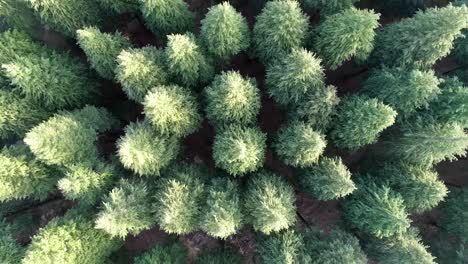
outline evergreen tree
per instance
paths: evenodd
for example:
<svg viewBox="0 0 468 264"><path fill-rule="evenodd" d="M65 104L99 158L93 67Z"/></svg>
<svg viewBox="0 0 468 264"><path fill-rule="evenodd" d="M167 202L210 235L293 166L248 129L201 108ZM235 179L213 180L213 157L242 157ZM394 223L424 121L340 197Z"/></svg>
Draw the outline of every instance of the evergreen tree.
<svg viewBox="0 0 468 264"><path fill-rule="evenodd" d="M250 34L247 20L228 3L230 2L224 2L210 8L204 19L201 22L201 37L207 48L208 52L221 59L225 60L247 49L250 45Z"/></svg>
<svg viewBox="0 0 468 264"><path fill-rule="evenodd" d="M306 9L318 9L323 14L328 15L340 12L340 11L351 8L355 5L353 4L360 1L358 0L301 0L302 3Z"/></svg>
<svg viewBox="0 0 468 264"><path fill-rule="evenodd" d="M240 264L245 262L243 261L245 261L241 255L236 252L234 252L231 250L219 250L213 253L204 253L197 257L195 261L196 264Z"/></svg>
<svg viewBox="0 0 468 264"><path fill-rule="evenodd" d="M183 33L187 31L191 31L194 27L195 24L194 19L194 15L189 9L187 3L183 0L140 0L140 9L143 14L144 18L149 29L162 38L171 33Z"/></svg>
<svg viewBox="0 0 468 264"><path fill-rule="evenodd" d="M21 263L21 259L23 258L24 250L16 241L15 237L13 235L13 230L12 226L7 223L3 220L0 220L0 262L6 264L16 264Z"/></svg>
<svg viewBox="0 0 468 264"><path fill-rule="evenodd" d="M291 227L296 221L295 195L291 186L279 176L269 172L264 171L256 173L249 178L247 189L244 195L245 216L248 223L252 224L255 231L259 231L267 235L273 232L277 232Z"/></svg>
<svg viewBox="0 0 468 264"><path fill-rule="evenodd" d="M468 216L468 212L466 209L468 205L468 188L464 188L460 189L455 189L451 191L445 203L443 204L442 209L444 214L442 224L445 230L452 235L456 236L464 240L468 240L468 223L466 220Z"/></svg>
<svg viewBox="0 0 468 264"><path fill-rule="evenodd" d="M319 160L318 164L314 165L309 168L306 168L300 171L299 179L300 185L305 192L320 200L331 200L345 197L357 189L351 178L351 174L347 167L345 166L340 158L330 158L324 157Z"/></svg>
<svg viewBox="0 0 468 264"><path fill-rule="evenodd" d="M290 53L295 48L299 48L303 46L309 29L309 24L308 17L302 11L297 1L291 0L283 0L279 1L268 1L265 6L260 15L256 16L256 23L253 32L253 42L256 54L261 61L265 63L269 63L274 59L280 58Z"/></svg>
<svg viewBox="0 0 468 264"><path fill-rule="evenodd" d="M215 137L213 148L213 156L216 166L225 170L230 174L234 176L242 176L247 173L255 171L263 165L265 159L266 139L266 135L259 128L251 127L230 126L220 131Z"/></svg>
<svg viewBox="0 0 468 264"><path fill-rule="evenodd" d="M295 122L297 123L292 123L280 129L277 134L273 144L273 147L276 153L283 162L288 165L301 168L308 167L316 163L324 151L327 143L325 139L325 136L319 133L315 132L311 126L302 122Z"/></svg>
<svg viewBox="0 0 468 264"><path fill-rule="evenodd" d="M92 68L95 69L100 76L106 79L113 80L117 63L116 59L122 50L130 47L130 43L128 39L123 36L118 31L114 34L104 33L95 27L86 27L88 28L81 29L77 31L77 41L86 54Z"/></svg>
<svg viewBox="0 0 468 264"><path fill-rule="evenodd" d="M216 76L210 86L206 87L204 91L206 99L206 115L210 123L217 127L224 126L230 124L249 125L255 123L261 107L261 99L260 92L254 78L243 78L239 72L229 71Z"/></svg>
<svg viewBox="0 0 468 264"><path fill-rule="evenodd" d="M201 217L201 229L211 236L218 238L225 239L234 234L241 228L243 215L242 216L240 199L239 194L240 192L238 183L226 178L215 178L211 180L211 184L207 188L207 199Z"/></svg>
<svg viewBox="0 0 468 264"><path fill-rule="evenodd" d="M187 251L182 244L178 242L176 242L166 245L157 245L148 251L136 257L134 261L135 264L150 264L161 263L182 264L186 264L188 255Z"/></svg>
<svg viewBox="0 0 468 264"><path fill-rule="evenodd" d="M130 169L137 174L141 176L155 176L159 175L161 170L169 164L177 155L179 151L179 140L175 137L167 136L163 136L156 132L152 126L146 121L141 122L132 123L125 128L125 134L118 142L118 155L122 164L125 168Z"/></svg>
<svg viewBox="0 0 468 264"><path fill-rule="evenodd" d="M97 0L101 5L104 9L110 9L119 14L130 13L136 13L138 12L140 8L140 4L139 0Z"/></svg>
<svg viewBox="0 0 468 264"><path fill-rule="evenodd" d="M331 69L336 69L344 63L354 57L360 61L366 60L372 50L374 45L375 31L379 26L379 19L380 15L368 10L361 10L354 8L349 8L339 13L326 17L322 23L318 26L316 34L314 38L314 48L318 54Z"/></svg>
<svg viewBox="0 0 468 264"><path fill-rule="evenodd" d="M23 30L29 33L33 34L38 31L40 26L40 22L34 11L28 1L24 0L0 0L0 20L8 26L19 30Z"/></svg>
<svg viewBox="0 0 468 264"><path fill-rule="evenodd" d="M13 29L12 31L11 29L4 32L0 33L0 63L2 64L9 63L16 60L19 57L30 55L47 56L51 53L51 49L39 43L34 41L27 33Z"/></svg>
<svg viewBox="0 0 468 264"><path fill-rule="evenodd" d="M406 65L426 68L431 66L438 60L448 55L453 46L454 40L461 36L461 30L468 28L468 8L465 6L455 6L449 5L442 8L430 8L425 11L418 11L413 17L404 19L399 22L387 26L377 35L374 56L375 61L383 62L385 65L392 66Z"/></svg>
<svg viewBox="0 0 468 264"><path fill-rule="evenodd" d="M340 105L338 105L336 116L334 120L334 125L330 135L332 141L337 147L352 150L354 150L364 145L375 143L381 132L394 123L397 114L391 107L384 104L376 99L370 99L364 96L350 96L343 99Z"/></svg>
<svg viewBox="0 0 468 264"><path fill-rule="evenodd" d="M304 245L303 236L299 233L292 230L285 230L287 231L278 232L268 236L259 234L256 240L256 254L260 257L261 263L284 264L306 263L308 262L304 262Z"/></svg>
<svg viewBox="0 0 468 264"><path fill-rule="evenodd" d="M320 89L324 86L324 75L323 70L320 64L321 60L312 53L304 49L294 49L289 54L273 63L267 68L266 83L270 96L274 98L277 103L284 105L297 103L308 91Z"/></svg>
<svg viewBox="0 0 468 264"><path fill-rule="evenodd" d="M177 85L172 85L170 86L159 86L149 91L144 100L144 112L148 120L159 133L163 135L186 136L196 131L199 127L203 117L199 113L199 106L195 96L189 91Z"/></svg>
<svg viewBox="0 0 468 264"><path fill-rule="evenodd" d="M117 56L116 79L122 84L122 88L129 98L138 102L142 102L148 91L156 86L163 85L168 82L168 76L167 71L164 65L164 56L161 50L151 46L147 46L140 49L132 49L124 50Z"/></svg>

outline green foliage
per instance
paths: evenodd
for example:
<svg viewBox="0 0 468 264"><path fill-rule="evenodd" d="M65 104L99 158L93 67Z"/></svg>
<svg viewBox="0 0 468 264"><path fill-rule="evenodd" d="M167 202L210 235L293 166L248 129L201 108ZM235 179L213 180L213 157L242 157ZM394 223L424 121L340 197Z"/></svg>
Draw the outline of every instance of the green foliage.
<svg viewBox="0 0 468 264"><path fill-rule="evenodd" d="M230 174L234 176L242 176L247 173L253 172L262 167L265 159L266 143L266 134L262 132L259 128L251 127L229 126L219 132L215 137L213 148L213 156L216 166L225 170Z"/></svg>
<svg viewBox="0 0 468 264"><path fill-rule="evenodd" d="M155 222L152 213L151 203L149 199L149 192L144 183L142 182L132 182L122 179L117 186L113 188L109 194L103 199L102 209L99 213L95 222L97 229L100 229L111 235L111 237L119 237L123 239L129 234L136 235L142 231L150 228Z"/></svg>
<svg viewBox="0 0 468 264"><path fill-rule="evenodd" d="M203 203L205 199L204 186L204 175L200 168L193 165L181 164L169 168L165 173L165 177L161 179L155 197L156 201L154 205L154 210L156 213L157 222L164 231L170 234L184 235L198 230L202 212Z"/></svg>
<svg viewBox="0 0 468 264"><path fill-rule="evenodd" d="M401 115L406 117L419 109L427 107L430 101L434 100L440 92L439 87L440 81L435 75L434 71L430 70L425 71L416 69L410 70L403 68L382 68L382 69L374 71L364 84L365 94L378 99L392 107Z"/></svg>
<svg viewBox="0 0 468 264"><path fill-rule="evenodd" d="M351 8L355 5L353 4L357 2L360 0L302 0L303 5L307 9L316 9L320 10L321 13L327 15L337 13L341 11L346 9Z"/></svg>
<svg viewBox="0 0 468 264"><path fill-rule="evenodd" d="M12 227L4 221L0 219L0 262L4 264L20 264L24 253L24 249L18 244L13 236L13 232Z"/></svg>
<svg viewBox="0 0 468 264"><path fill-rule="evenodd" d="M128 39L122 36L120 32L116 32L115 34L104 33L95 27L87 27L77 31L77 42L86 54L92 68L96 70L99 75L104 78L110 80L114 79L114 74L117 63L116 59L122 50L130 47L130 43Z"/></svg>
<svg viewBox="0 0 468 264"><path fill-rule="evenodd" d="M468 240L468 223L466 220L468 216L468 212L466 209L468 205L468 188L464 188L460 189L456 189L451 191L447 199L442 208L444 213L443 222L443 226L446 231L452 235L460 237L461 239Z"/></svg>
<svg viewBox="0 0 468 264"><path fill-rule="evenodd" d="M117 58L116 78L122 85L124 91L130 99L140 102L142 102L147 92L153 87L166 84L168 80L168 75L164 63L164 57L162 51L154 47L148 46L140 49L133 49L123 50Z"/></svg>
<svg viewBox="0 0 468 264"><path fill-rule="evenodd" d="M236 252L234 252L231 250L222 250L212 253L204 253L197 257L195 261L196 264L239 264L244 263L244 261L243 257Z"/></svg>
<svg viewBox="0 0 468 264"><path fill-rule="evenodd" d="M225 239L234 234L239 230L242 224L242 220L243 216L241 211L240 192L238 183L226 178L215 178L207 188L207 197L206 204L203 209L203 213L201 217L201 229L211 236L218 238Z"/></svg>
<svg viewBox="0 0 468 264"><path fill-rule="evenodd" d="M247 189L244 195L244 202L246 218L247 222L253 225L254 230L267 234L289 228L295 223L296 219L295 195L291 186L279 176L269 172L263 171L251 176L248 183Z"/></svg>
<svg viewBox="0 0 468 264"><path fill-rule="evenodd" d="M179 140L175 137L163 136L156 132L152 126L146 121L141 122L132 123L125 128L125 134L118 142L118 155L124 167L131 170L141 176L158 176L161 170L169 164L177 155L179 151Z"/></svg>
<svg viewBox="0 0 468 264"><path fill-rule="evenodd" d="M60 174L57 170L46 166L40 162L36 160L27 147L23 145L13 145L8 147L4 147L0 153L0 201L4 202L15 199L24 199L26 198L43 199L47 198L48 194L55 190L55 185Z"/></svg>
<svg viewBox="0 0 468 264"><path fill-rule="evenodd" d="M301 168L308 167L316 163L324 151L327 143L324 135L316 132L314 130L310 125L302 122L294 122L280 129L277 134L273 144L273 147L276 153L283 162L288 165Z"/></svg>
<svg viewBox="0 0 468 264"><path fill-rule="evenodd" d="M164 264L162 263L179 264L186 264L188 255L187 251L181 243L176 242L166 245L157 245L150 250L136 257L134 261L135 264L152 264L159 263Z"/></svg>
<svg viewBox="0 0 468 264"><path fill-rule="evenodd" d="M10 28L14 28L25 31L32 34L39 30L40 23L34 11L26 0L0 0L0 17Z"/></svg>
<svg viewBox="0 0 468 264"><path fill-rule="evenodd" d="M130 13L137 13L139 10L139 0L97 0L101 5L104 9L110 9L119 14Z"/></svg>
<svg viewBox="0 0 468 264"><path fill-rule="evenodd" d="M304 49L293 49L289 54L278 60L267 68L266 83L269 95L276 100L275 101L283 105L297 103L308 91L321 89L324 85L324 75L323 70L320 64L321 60L312 53Z"/></svg>
<svg viewBox="0 0 468 264"><path fill-rule="evenodd" d="M331 69L335 69L353 57L360 61L366 60L374 46L375 31L379 26L379 21L380 14L376 14L371 10L361 10L354 8L350 8L336 14L326 17L324 21L318 26L314 40L314 48L318 54Z"/></svg>
<svg viewBox="0 0 468 264"><path fill-rule="evenodd" d="M172 34L167 36L168 42L165 51L165 56L168 70L174 81L181 85L190 87L198 85L199 83L204 84L210 82L214 74L214 70L211 61L203 54L202 50L198 44L195 37L192 33L186 33L184 34Z"/></svg>
<svg viewBox="0 0 468 264"><path fill-rule="evenodd" d="M293 230L287 230L282 232L274 233L271 235L258 235L256 242L256 252L259 256L261 260L261 263L278 264L289 264L302 263L304 252L304 245L303 236Z"/></svg>
<svg viewBox="0 0 468 264"><path fill-rule="evenodd" d="M249 125L254 124L261 107L261 101L260 92L254 78L243 78L239 72L229 71L216 76L211 85L205 88L206 106L206 116L214 126L222 126L230 124Z"/></svg>
<svg viewBox="0 0 468 264"><path fill-rule="evenodd" d="M87 26L96 26L101 24L103 20L102 10L96 1L92 0L27 0L39 15L43 23L49 26L55 30L71 37L75 36L76 31Z"/></svg>
<svg viewBox="0 0 468 264"><path fill-rule="evenodd" d="M161 37L165 37L167 34L174 33L182 33L192 30L194 26L194 14L189 9L184 0L140 0L140 8L145 20L147 27L152 31Z"/></svg>
<svg viewBox="0 0 468 264"><path fill-rule="evenodd" d="M26 33L21 31L15 30L7 30L7 31L0 33L0 63L2 64L9 63L17 59L18 57L30 55L34 54L39 56L44 55L46 56L50 54L51 50L37 42L33 41L31 37Z"/></svg>
<svg viewBox="0 0 468 264"><path fill-rule="evenodd" d="M418 11L413 17L404 19L399 22L388 25L377 35L373 59L386 65L391 66L407 65L426 68L431 66L438 60L448 55L453 46L454 40L461 36L461 30L468 28L468 8L465 6L455 6L449 5L442 8L430 8L425 11Z"/></svg>
<svg viewBox="0 0 468 264"><path fill-rule="evenodd" d="M308 17L302 11L297 1L291 0L281 0L279 1L271 1L267 2L263 10L256 18L256 23L253 32L253 42L256 53L262 62L269 63L276 58L280 58L290 53L293 49L302 47L305 41L309 28L309 24Z"/></svg>
<svg viewBox="0 0 468 264"><path fill-rule="evenodd" d="M355 150L363 145L375 143L381 132L394 123L397 113L391 107L384 104L376 99L370 99L364 96L350 96L343 99L340 105L338 105L336 117L334 121L334 125L330 135L333 142L337 147L351 150Z"/></svg>
<svg viewBox="0 0 468 264"><path fill-rule="evenodd" d="M300 171L299 179L300 185L304 191L310 194L314 197L320 200L332 200L347 196L357 189L351 178L351 174L347 167L345 166L340 158L329 158L325 157L320 159L318 164L314 165L309 168L304 169Z"/></svg>
<svg viewBox="0 0 468 264"><path fill-rule="evenodd" d="M378 238L383 238L404 234L410 226L410 221L407 214L403 198L398 194L394 192L386 185L378 185L372 182L370 178L365 178L366 184L360 183L357 189L345 203L344 208L346 219L362 231Z"/></svg>
<svg viewBox="0 0 468 264"><path fill-rule="evenodd" d="M224 2L210 8L204 19L201 22L201 37L210 53L219 58L223 59L227 59L247 49L250 45L250 34L247 20L228 3L230 2Z"/></svg>
<svg viewBox="0 0 468 264"><path fill-rule="evenodd" d="M179 136L184 137L196 131L199 127L203 117L199 113L199 106L196 97L188 90L176 85L171 85L169 86L159 86L149 91L144 100L144 112L148 120L159 133L163 135Z"/></svg>

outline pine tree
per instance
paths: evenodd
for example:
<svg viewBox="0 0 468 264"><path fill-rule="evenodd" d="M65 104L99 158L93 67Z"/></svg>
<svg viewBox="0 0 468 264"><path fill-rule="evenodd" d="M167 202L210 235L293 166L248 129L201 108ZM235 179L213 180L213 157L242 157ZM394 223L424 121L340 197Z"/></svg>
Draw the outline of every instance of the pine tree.
<svg viewBox="0 0 468 264"><path fill-rule="evenodd" d="M253 172L262 167L265 159L266 139L266 135L259 128L251 127L230 126L220 131L215 137L213 148L213 156L216 166L225 170L230 174L234 176L242 176L248 173Z"/></svg>
<svg viewBox="0 0 468 264"><path fill-rule="evenodd" d="M168 75L166 67L164 65L164 57L163 52L155 47L147 46L140 49L131 49L123 50L117 57L116 78L122 85L122 88L129 98L138 102L142 102L148 91L158 85L165 85L168 81Z"/></svg>
<svg viewBox="0 0 468 264"><path fill-rule="evenodd" d="M162 38L171 33L183 33L187 31L191 31L194 27L195 24L194 19L194 15L189 9L187 3L183 0L140 0L140 9L143 15L149 29Z"/></svg>
<svg viewBox="0 0 468 264"><path fill-rule="evenodd" d="M122 36L120 32L116 32L115 34L104 33L95 27L87 27L77 31L77 41L86 54L92 68L95 69L100 76L106 79L113 80L115 75L115 68L117 67L117 63L116 59L122 50L130 47L131 45L128 39Z"/></svg>
<svg viewBox="0 0 468 264"><path fill-rule="evenodd" d="M138 13L140 6L139 0L97 0L101 5L104 9L110 9L117 13L117 14L132 13Z"/></svg>
<svg viewBox="0 0 468 264"><path fill-rule="evenodd" d="M314 165L309 168L306 168L300 171L299 176L299 180L302 190L308 193L319 200L331 200L345 197L357 189L351 178L351 173L346 166L345 166L340 158L330 158L324 157L319 160L318 164Z"/></svg>
<svg viewBox="0 0 468 264"><path fill-rule="evenodd" d="M350 96L345 98L344 98L337 108L337 113L334 121L334 125L330 135L331 140L337 147L352 150L354 150L364 145L375 143L381 132L394 123L397 114L391 107L384 104L376 99L370 99L364 96Z"/></svg>
<svg viewBox="0 0 468 264"><path fill-rule="evenodd" d="M125 168L130 169L137 174L141 176L158 176L161 170L169 164L177 155L179 151L179 140L175 137L167 136L163 136L156 132L152 126L146 121L141 122L132 123L125 128L125 134L118 142L118 155L122 164Z"/></svg>
<svg viewBox="0 0 468 264"><path fill-rule="evenodd" d="M188 90L176 85L172 85L170 86L159 86L149 91L144 100L144 112L148 120L159 133L163 135L171 135L184 137L196 131L199 127L203 117L199 113L199 106L195 96Z"/></svg>
<svg viewBox="0 0 468 264"><path fill-rule="evenodd" d="M354 8L349 8L339 13L326 17L322 23L318 27L313 46L315 50L318 54L331 69L336 69L344 63L354 57L360 61L366 60L372 50L374 45L375 31L379 26L379 15L370 10L361 10Z"/></svg>
<svg viewBox="0 0 468 264"><path fill-rule="evenodd" d="M39 18L36 15L30 4L24 0L0 0L0 18L7 26L33 34L39 30L40 24Z"/></svg>
<svg viewBox="0 0 468 264"><path fill-rule="evenodd" d="M317 9L323 14L328 15L340 12L340 11L351 8L355 5L353 4L360 1L358 0L302 0L302 3L306 9Z"/></svg>
<svg viewBox="0 0 468 264"><path fill-rule="evenodd" d="M249 178L247 189L244 195L244 201L246 222L252 224L255 231L258 231L268 235L273 232L277 232L289 228L295 223L296 219L295 196L292 187L285 181L277 175L266 171L256 173Z"/></svg>
<svg viewBox="0 0 468 264"><path fill-rule="evenodd" d="M324 151L327 143L325 139L325 136L313 130L311 126L302 122L298 122L294 123L291 123L278 131L273 144L273 147L276 153L283 162L288 165L301 168L308 167L316 163Z"/></svg>
<svg viewBox="0 0 468 264"><path fill-rule="evenodd" d="M148 251L136 257L134 261L135 264L148 264L161 263L182 264L186 264L188 255L187 251L182 244L178 242L174 242L166 245L157 245Z"/></svg>
<svg viewBox="0 0 468 264"><path fill-rule="evenodd" d="M456 236L466 241L468 238L468 224L466 220L468 216L468 211L465 210L468 205L468 188L462 188L460 189L455 189L451 191L445 203L443 204L442 209L444 214L442 224L445 230L452 235Z"/></svg>
<svg viewBox="0 0 468 264"><path fill-rule="evenodd" d="M247 20L228 3L230 2L225 2L211 7L205 17L201 22L201 37L207 48L208 52L221 59L226 60L235 55L247 49L250 45L250 34Z"/></svg>
<svg viewBox="0 0 468 264"><path fill-rule="evenodd" d="M257 86L255 79L243 77L239 72L233 71L228 71L216 76L210 86L206 87L204 90L206 101L206 115L211 124L217 127L225 126L229 124L248 125L255 123L261 107L261 99L260 92Z"/></svg>
<svg viewBox="0 0 468 264"><path fill-rule="evenodd" d="M14 264L21 263L22 257L23 259L24 250L17 242L13 234L13 230L12 226L7 223L2 219L0 222L0 262L6 264Z"/></svg>
<svg viewBox="0 0 468 264"><path fill-rule="evenodd" d="M226 249L222 249L224 250L219 250L214 252L204 253L199 256L195 259L195 264L240 264L245 262L244 258L238 253L233 251L234 250Z"/></svg>
<svg viewBox="0 0 468 264"><path fill-rule="evenodd" d="M398 66L403 65L427 68L431 66L438 60L448 55L453 46L454 40L461 36L461 30L468 28L468 8L465 6L458 7L450 5L442 8L430 8L425 11L418 11L413 17L404 19L397 23L386 26L377 36L373 59L380 62L388 66Z"/></svg>
<svg viewBox="0 0 468 264"><path fill-rule="evenodd" d="M283 264L308 263L304 262L304 245L303 236L299 233L293 230L285 230L287 231L278 232L268 236L259 234L256 240L256 252L260 259L262 263Z"/></svg>
<svg viewBox="0 0 468 264"><path fill-rule="evenodd" d="M16 60L18 57L34 55L41 56L49 56L52 50L39 43L34 41L28 34L22 31L11 29L4 32L0 33L0 63L2 64L9 63Z"/></svg>
<svg viewBox="0 0 468 264"><path fill-rule="evenodd" d="M321 60L312 53L304 49L293 49L289 54L273 63L267 68L266 81L269 95L274 98L277 103L284 105L297 103L308 91L320 89L324 86L324 74L321 65Z"/></svg>
<svg viewBox="0 0 468 264"><path fill-rule="evenodd" d="M295 48L300 48L304 45L306 37L308 33L309 27L308 17L302 11L297 1L291 0L283 0L279 1L268 1L260 14L256 18L256 23L253 32L253 42L256 54L261 61L265 63L271 63L273 59L280 58L288 54Z"/></svg>

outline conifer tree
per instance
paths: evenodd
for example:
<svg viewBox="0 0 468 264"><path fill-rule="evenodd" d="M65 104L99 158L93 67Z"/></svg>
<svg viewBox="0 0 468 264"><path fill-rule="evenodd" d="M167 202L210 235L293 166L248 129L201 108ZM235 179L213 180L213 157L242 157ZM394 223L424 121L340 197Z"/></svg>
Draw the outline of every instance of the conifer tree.
<svg viewBox="0 0 468 264"><path fill-rule="evenodd" d="M361 10L354 8L349 8L339 13L326 17L324 21L318 26L316 35L314 38L314 49L318 54L331 69L335 69L353 57L360 61L366 60L372 50L374 45L375 31L379 25L379 19L380 15L375 13L371 10Z"/></svg>
<svg viewBox="0 0 468 264"><path fill-rule="evenodd" d="M106 79L113 80L115 75L115 69L117 65L116 59L122 50L130 47L130 43L128 39L122 36L120 32L116 32L115 34L104 33L95 27L87 27L77 31L77 41L86 54L92 68L95 69L100 76Z"/></svg>
<svg viewBox="0 0 468 264"><path fill-rule="evenodd" d="M136 257L134 261L135 264L148 264L161 263L182 264L186 264L188 255L187 251L182 244L178 242L174 242L166 245L157 245L148 251Z"/></svg>
<svg viewBox="0 0 468 264"><path fill-rule="evenodd" d="M302 11L297 1L291 0L283 0L279 1L268 1L260 14L256 18L256 23L253 32L253 43L256 54L261 61L269 64L272 60L280 58L290 53L295 48L300 48L303 46L308 33L309 27L308 17Z"/></svg>
<svg viewBox="0 0 468 264"><path fill-rule="evenodd" d="M205 17L201 22L201 37L204 42L208 52L221 59L225 60L247 49L250 45L250 34L247 20L228 3L230 2L224 2L222 3L211 7Z"/></svg>
<svg viewBox="0 0 468 264"><path fill-rule="evenodd" d="M331 140L337 147L351 150L355 150L361 146L374 143L377 139L382 131L393 124L397 115L397 114L391 107L384 104L376 99L370 99L364 96L350 96L345 98L344 98L337 108L337 113L334 121L334 125L330 135Z"/></svg>
<svg viewBox="0 0 468 264"><path fill-rule="evenodd" d="M137 174L141 176L158 176L161 170L169 164L177 155L179 151L179 141L176 137L170 136L163 136L156 132L147 120L142 122L132 123L125 128L125 134L118 142L118 155L122 164L125 168L130 169Z"/></svg>
<svg viewBox="0 0 468 264"><path fill-rule="evenodd" d="M302 122L297 122L295 123L291 123L285 127L281 128L277 133L276 137L273 144L273 147L276 153L283 162L288 165L301 168L308 167L316 163L324 151L327 143L325 139L325 136L313 130L311 126Z"/></svg>
<svg viewBox="0 0 468 264"><path fill-rule="evenodd" d="M340 158L330 158L324 157L319 160L318 164L314 165L309 168L306 168L300 171L299 180L301 186L303 190L319 200L332 200L347 196L357 189L351 178L351 174L347 167L345 166Z"/></svg>
<svg viewBox="0 0 468 264"><path fill-rule="evenodd" d="M304 257L305 254L304 249L304 245L303 236L299 233L291 229L269 235L257 235L256 244L256 252L260 259L262 263L278 263L287 264L302 263L306 263Z"/></svg>
<svg viewBox="0 0 468 264"><path fill-rule="evenodd" d="M444 214L442 224L445 230L449 233L462 239L467 240L468 236L468 224L466 220L468 216L468 212L466 209L468 205L468 188L464 188L451 190L447 200L442 207Z"/></svg>
<svg viewBox="0 0 468 264"><path fill-rule="evenodd" d="M197 257L195 261L196 264L237 264L244 263L245 260L243 258L240 254L229 249L222 249L224 250L220 250L213 252L204 253Z"/></svg>
<svg viewBox="0 0 468 264"><path fill-rule="evenodd" d="M129 98L138 102L142 102L148 91L156 86L166 84L168 81L168 75L167 70L164 65L164 57L163 52L155 47L147 46L140 49L130 49L124 50L119 54L117 58L116 79L122 84L122 88Z"/></svg>
<svg viewBox="0 0 468 264"><path fill-rule="evenodd" d="M194 19L194 15L189 9L187 3L183 0L140 0L140 9L144 17L146 24L150 30L157 34L158 36L163 37L171 33L183 33L187 31L191 31L194 27L195 24Z"/></svg>
<svg viewBox="0 0 468 264"><path fill-rule="evenodd" d="M358 0L302 0L302 3L306 9L317 9L323 14L328 15L340 12L340 11L351 8L355 5L353 4L360 1Z"/></svg>
<svg viewBox="0 0 468 264"><path fill-rule="evenodd" d="M31 34L35 33L39 30L40 22L34 11L28 1L24 0L0 0L0 19L8 26L15 29L22 30Z"/></svg>
<svg viewBox="0 0 468 264"><path fill-rule="evenodd" d="M280 104L284 105L297 103L308 91L320 89L324 86L324 74L321 65L321 60L312 53L304 49L293 49L289 54L273 63L267 68L266 83L268 89L268 93Z"/></svg>
<svg viewBox="0 0 468 264"><path fill-rule="evenodd" d="M163 135L171 135L184 137L194 132L199 128L202 118L199 112L199 106L195 96L188 90L176 85L172 85L168 86L159 86L149 91L144 100L144 112L148 120L159 133Z"/></svg>
<svg viewBox="0 0 468 264"><path fill-rule="evenodd" d="M117 13L117 14L130 13L136 13L139 11L140 7L140 1L138 0L97 0L101 5L104 9L110 9Z"/></svg>
<svg viewBox="0 0 468 264"><path fill-rule="evenodd" d="M206 115L211 124L217 127L233 124L246 125L254 124L261 107L261 101L260 92L257 86L255 79L242 77L239 72L229 71L216 76L210 86L206 87L204 91L206 99Z"/></svg>
<svg viewBox="0 0 468 264"><path fill-rule="evenodd" d="M48 194L54 191L58 178L61 176L58 170L47 166L36 160L34 156L25 145L13 145L8 147L4 147L0 153L0 201L4 202L9 200L30 198L41 200L47 198Z"/></svg>
<svg viewBox="0 0 468 264"><path fill-rule="evenodd" d="M258 170L263 164L265 159L266 139L266 135L259 128L253 127L242 127L233 125L222 130L215 136L213 148L213 156L216 166L225 170L230 174L234 176L242 176L246 174Z"/></svg>
<svg viewBox="0 0 468 264"><path fill-rule="evenodd" d="M43 45L34 41L27 33L13 29L11 29L4 32L0 33L0 63L2 64L9 63L17 59L18 57L30 55L34 54L38 56L48 56L52 50Z"/></svg>
<svg viewBox="0 0 468 264"><path fill-rule="evenodd" d="M403 65L427 68L431 66L438 60L448 55L453 46L454 40L461 36L461 30L468 28L468 8L465 6L457 6L450 5L440 8L430 8L423 11L418 11L413 17L404 19L399 22L386 26L377 36L373 59L382 63L388 66L398 66Z"/></svg>
<svg viewBox="0 0 468 264"><path fill-rule="evenodd" d="M21 259L23 258L24 250L17 242L13 234L13 230L12 226L7 223L2 219L0 222L0 263L9 264L14 264L21 263Z"/></svg>
<svg viewBox="0 0 468 264"><path fill-rule="evenodd" d="M262 171L252 175L249 179L246 192L244 194L245 217L247 222L253 225L254 230L268 235L273 232L277 232L289 228L295 223L296 219L295 196L292 187L284 180L277 175L266 171Z"/></svg>

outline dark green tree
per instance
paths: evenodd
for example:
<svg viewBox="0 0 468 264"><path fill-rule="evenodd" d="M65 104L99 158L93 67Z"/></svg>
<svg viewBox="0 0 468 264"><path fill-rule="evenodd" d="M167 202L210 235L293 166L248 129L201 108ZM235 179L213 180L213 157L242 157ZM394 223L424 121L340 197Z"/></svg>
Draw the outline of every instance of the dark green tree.
<svg viewBox="0 0 468 264"><path fill-rule="evenodd" d="M11 29L4 32L0 33L0 63L2 64L9 63L16 60L18 57L31 55L44 56L48 56L52 50L43 45L34 41L28 34L22 31Z"/></svg>
<svg viewBox="0 0 468 264"><path fill-rule="evenodd" d="M136 257L134 261L135 264L150 264L160 263L183 264L187 264L188 253L186 248L182 244L178 242L162 245L157 245L148 251Z"/></svg>
<svg viewBox="0 0 468 264"><path fill-rule="evenodd" d="M213 252L207 252L203 253L195 259L195 264L239 264L244 263L245 260L243 258L240 254L229 249L222 249L224 250L220 250Z"/></svg>
<svg viewBox="0 0 468 264"><path fill-rule="evenodd" d="M128 13L138 13L138 12L140 8L140 1L138 0L97 0L101 5L104 9L109 9L119 14Z"/></svg>
<svg viewBox="0 0 468 264"><path fill-rule="evenodd" d="M304 240L303 235L291 229L269 235L258 234L256 241L256 254L260 257L261 263L282 264L308 263L304 257L305 254L304 249Z"/></svg>
<svg viewBox="0 0 468 264"><path fill-rule="evenodd" d="M37 32L41 26L39 18L36 15L29 2L24 0L0 0L0 20L4 23L11 28L13 28L27 32L33 34Z"/></svg>
<svg viewBox="0 0 468 264"><path fill-rule="evenodd" d="M162 38L171 33L183 33L187 31L191 31L195 27L194 14L189 9L187 3L183 0L140 0L140 9L143 15L149 29Z"/></svg>
<svg viewBox="0 0 468 264"><path fill-rule="evenodd" d="M17 242L14 236L13 227L2 219L0 222L0 262L6 264L16 264L21 263L25 250Z"/></svg>
<svg viewBox="0 0 468 264"><path fill-rule="evenodd" d="M446 201L442 206L442 209L444 214L442 224L444 228L447 232L451 234L467 241L468 239L468 224L466 220L468 216L468 211L465 209L468 205L468 188L463 188L459 189L452 189Z"/></svg>
<svg viewBox="0 0 468 264"><path fill-rule="evenodd" d="M323 14L328 15L336 13L346 9L352 8L356 2L359 2L359 0L301 0L302 3L306 9L318 9L322 15Z"/></svg>

